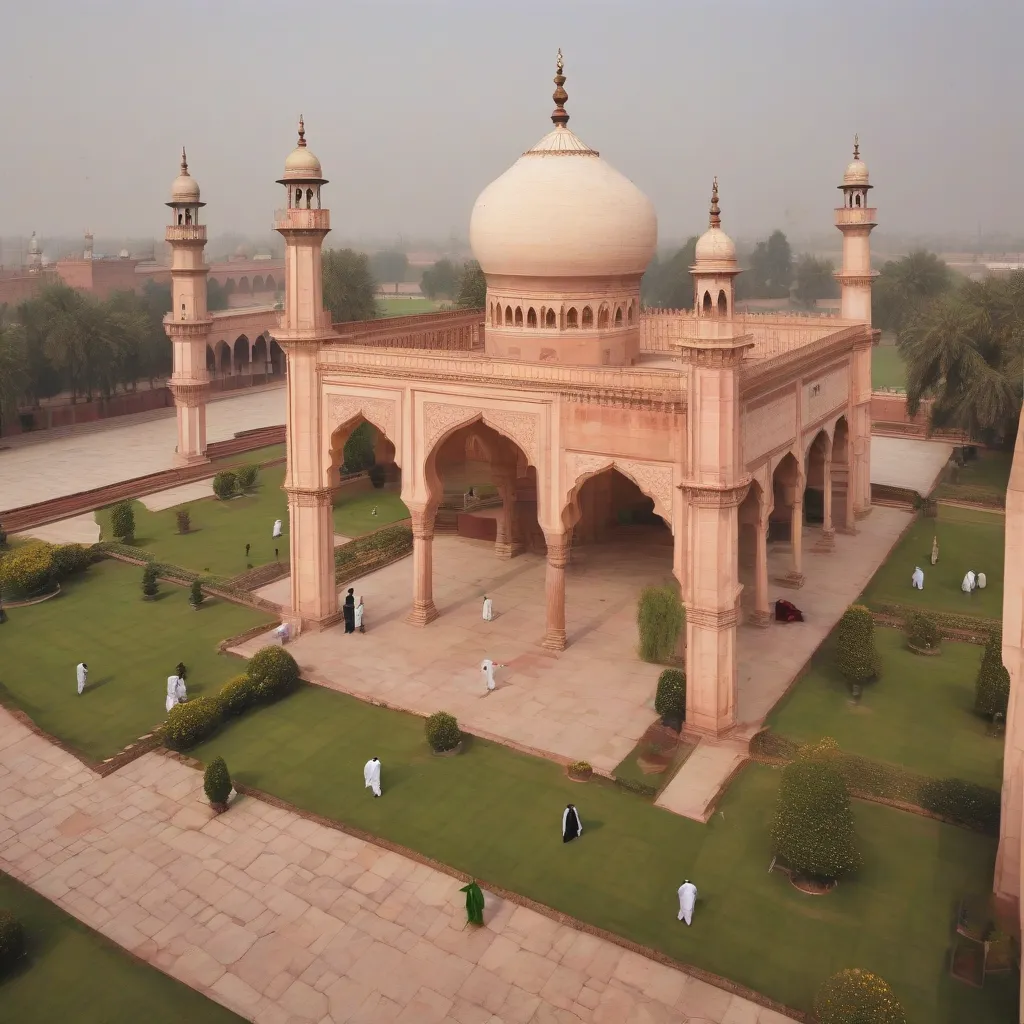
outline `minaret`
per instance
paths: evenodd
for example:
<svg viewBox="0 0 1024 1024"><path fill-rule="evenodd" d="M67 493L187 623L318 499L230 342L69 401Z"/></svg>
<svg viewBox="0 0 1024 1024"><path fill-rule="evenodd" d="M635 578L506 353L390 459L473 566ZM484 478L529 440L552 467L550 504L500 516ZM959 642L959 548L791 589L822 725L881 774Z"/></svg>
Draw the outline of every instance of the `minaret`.
<svg viewBox="0 0 1024 1024"><path fill-rule="evenodd" d="M33 232L30 240L28 258L28 273L35 275L40 273L42 268L42 252L38 241L35 232Z"/></svg>
<svg viewBox="0 0 1024 1024"><path fill-rule="evenodd" d="M84 242L83 259L92 261L94 253L94 234L90 231L86 231L84 237Z"/></svg>
<svg viewBox="0 0 1024 1024"><path fill-rule="evenodd" d="M697 242L693 274L696 303L693 336L681 340L681 359L688 367L688 446L685 460L687 477L681 485L685 503L685 529L677 537L674 564L680 566L683 600L686 608L687 726L716 736L735 726L737 710L737 633L740 591L737 543L738 511L751 483L742 461L741 430L740 369L745 351L754 345L749 336L740 334L733 318L733 283L738 269L733 241L721 230L717 180L713 189L709 229Z"/></svg>
<svg viewBox="0 0 1024 1024"><path fill-rule="evenodd" d="M843 195L843 205L835 210L836 226L843 234L843 253L842 268L835 276L841 287L841 318L871 326L871 294L873 278L878 275L871 267L869 235L875 226L876 209L868 206L868 193L871 188L867 166L860 158L859 137L855 135L853 157L846 169L840 189ZM870 451L871 349L873 343L870 331L865 334L864 343L855 347L851 367L851 391L850 432L853 443L853 500L855 517L865 517L871 510L870 475Z"/></svg>
<svg viewBox="0 0 1024 1024"><path fill-rule="evenodd" d="M174 398L177 411L178 439L176 454L176 464L185 465L206 462L206 404L210 387L206 361L208 337L212 323L207 310L207 285L208 267L204 261L204 248L207 240L206 227L199 224L200 190L197 182L190 176L185 153L183 148L179 175L172 184L171 199L167 204L172 209L172 222L166 228L165 236L172 252L171 275L172 311L164 318L165 330L173 345L173 371L169 386Z"/></svg>
<svg viewBox="0 0 1024 1024"><path fill-rule="evenodd" d="M278 211L274 227L285 239L285 297L280 329L274 335L287 356L287 470L284 488L288 496L290 522L291 620L296 630L317 630L333 624L340 618L334 580L332 494L326 468L330 463L320 425L321 392L317 366L319 344L333 337L330 314L324 309L322 283L322 243L330 228L330 211L321 208L321 187L326 184L319 161L306 145L304 122L300 115L297 146L286 160L283 177L277 181L286 188L286 207Z"/></svg>

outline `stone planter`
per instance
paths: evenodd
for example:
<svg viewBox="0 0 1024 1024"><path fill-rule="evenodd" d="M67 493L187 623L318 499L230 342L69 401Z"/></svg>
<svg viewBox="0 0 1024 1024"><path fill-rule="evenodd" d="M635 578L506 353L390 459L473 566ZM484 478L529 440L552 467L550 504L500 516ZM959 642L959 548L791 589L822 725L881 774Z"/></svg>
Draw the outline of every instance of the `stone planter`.
<svg viewBox="0 0 1024 1024"><path fill-rule="evenodd" d="M908 641L907 647L914 653L921 656L937 656L941 654L941 647L927 648L919 647Z"/></svg>
<svg viewBox="0 0 1024 1024"><path fill-rule="evenodd" d="M436 757L451 757L456 756L462 752L463 746L461 738L457 745L449 750L441 751L432 751L432 755Z"/></svg>
<svg viewBox="0 0 1024 1024"><path fill-rule="evenodd" d="M578 782L588 782L592 777L593 773L592 769L585 772L574 772L567 768L566 771L567 776L571 781Z"/></svg>
<svg viewBox="0 0 1024 1024"><path fill-rule="evenodd" d="M210 805L215 814L219 815L227 811L228 807L228 802L219 802L217 803L211 802Z"/></svg>
<svg viewBox="0 0 1024 1024"><path fill-rule="evenodd" d="M834 880L827 882L822 882L816 879L805 878L792 874L789 879L792 886L801 892L807 895L817 896L826 895L832 892L837 887L838 882Z"/></svg>

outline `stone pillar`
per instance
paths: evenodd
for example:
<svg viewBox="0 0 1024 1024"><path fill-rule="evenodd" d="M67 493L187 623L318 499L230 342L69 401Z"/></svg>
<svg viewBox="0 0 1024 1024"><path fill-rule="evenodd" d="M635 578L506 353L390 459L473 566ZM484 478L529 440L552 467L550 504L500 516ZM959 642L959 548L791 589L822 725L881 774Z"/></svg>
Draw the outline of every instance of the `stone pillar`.
<svg viewBox="0 0 1024 1024"><path fill-rule="evenodd" d="M338 622L341 618L335 584L331 488L308 488L284 486L288 497L289 521L289 550L291 570L291 616L300 631L320 631Z"/></svg>
<svg viewBox="0 0 1024 1024"><path fill-rule="evenodd" d="M406 620L411 624L422 628L437 618L438 614L432 598L432 547L436 506L429 505L410 509L413 535L413 563L414 579L413 606Z"/></svg>
<svg viewBox="0 0 1024 1024"><path fill-rule="evenodd" d="M545 534L547 554L545 585L546 611L546 627L542 646L550 650L559 651L564 650L566 645L565 594L565 567L569 558L571 534Z"/></svg>
<svg viewBox="0 0 1024 1024"><path fill-rule="evenodd" d="M856 518L863 518L871 512L871 487L870 483L871 465L870 451L871 441L871 419L870 415L872 335L868 327L865 340L855 347L851 364L851 386L853 405L850 427L851 440L853 449L853 465L851 473L851 482L854 493L854 513Z"/></svg>
<svg viewBox="0 0 1024 1024"><path fill-rule="evenodd" d="M757 521L757 540L755 570L755 607L750 617L751 624L762 628L770 625L772 618L768 597L767 537L768 533L768 513L766 512Z"/></svg>
<svg viewBox="0 0 1024 1024"><path fill-rule="evenodd" d="M511 473L497 475L498 493L502 503L501 510L497 519L495 550L498 557L504 559L511 559L522 553L524 549L517 512L517 500L516 479L514 469Z"/></svg>
<svg viewBox="0 0 1024 1024"><path fill-rule="evenodd" d="M193 382L185 383L176 382L172 379L168 384L174 399L177 417L177 444L174 461L178 465L191 465L209 462L206 452L206 403L208 399L208 386L204 383Z"/></svg>
<svg viewBox="0 0 1024 1024"><path fill-rule="evenodd" d="M791 530L791 569L786 575L786 580L791 587L800 588L805 580L802 571L803 502L803 482L802 477L798 482L798 489L795 495L792 507Z"/></svg>
<svg viewBox="0 0 1024 1024"><path fill-rule="evenodd" d="M831 551L834 547L835 529L833 525L832 514L832 463L831 452L824 462L823 482L823 523L821 537L815 548L819 551Z"/></svg>

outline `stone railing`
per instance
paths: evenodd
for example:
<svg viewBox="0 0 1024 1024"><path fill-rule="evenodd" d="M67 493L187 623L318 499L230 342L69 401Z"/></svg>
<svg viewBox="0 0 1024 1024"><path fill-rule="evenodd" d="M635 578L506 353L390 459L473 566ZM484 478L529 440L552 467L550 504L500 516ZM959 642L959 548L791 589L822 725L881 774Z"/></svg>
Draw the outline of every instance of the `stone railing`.
<svg viewBox="0 0 1024 1024"><path fill-rule="evenodd" d="M483 343L483 310L457 310L437 313L416 314L337 324L332 328L345 344L386 348L467 351L479 350Z"/></svg>
<svg viewBox="0 0 1024 1024"><path fill-rule="evenodd" d="M809 343L794 346L777 354L767 357L751 359L743 365L741 372L742 379L745 384L765 375L781 370L811 354L825 353L838 354L852 347L853 343L863 338L865 329L863 325L844 326L848 321L839 321L838 329L834 329ZM814 346L812 352L807 351L810 344Z"/></svg>

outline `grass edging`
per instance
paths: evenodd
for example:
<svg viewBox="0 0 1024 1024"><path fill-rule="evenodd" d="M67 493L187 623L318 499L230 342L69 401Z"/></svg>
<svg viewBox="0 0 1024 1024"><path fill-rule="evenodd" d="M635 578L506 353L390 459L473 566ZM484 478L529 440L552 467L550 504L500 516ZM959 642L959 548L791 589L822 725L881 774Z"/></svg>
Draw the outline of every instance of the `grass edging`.
<svg viewBox="0 0 1024 1024"><path fill-rule="evenodd" d="M342 822L305 810L260 789L233 780L233 787L237 793L289 812L315 824L343 833L371 845L399 855L464 883L475 881L484 889L504 900L539 914L556 923L593 936L692 977L765 1008L808 1024L813 1024L813 1017L730 980L677 960L651 947L647 947L556 910L548 906L435 860L414 850ZM197 771L205 771L204 763L186 754L159 747L155 753L175 760Z"/></svg>

